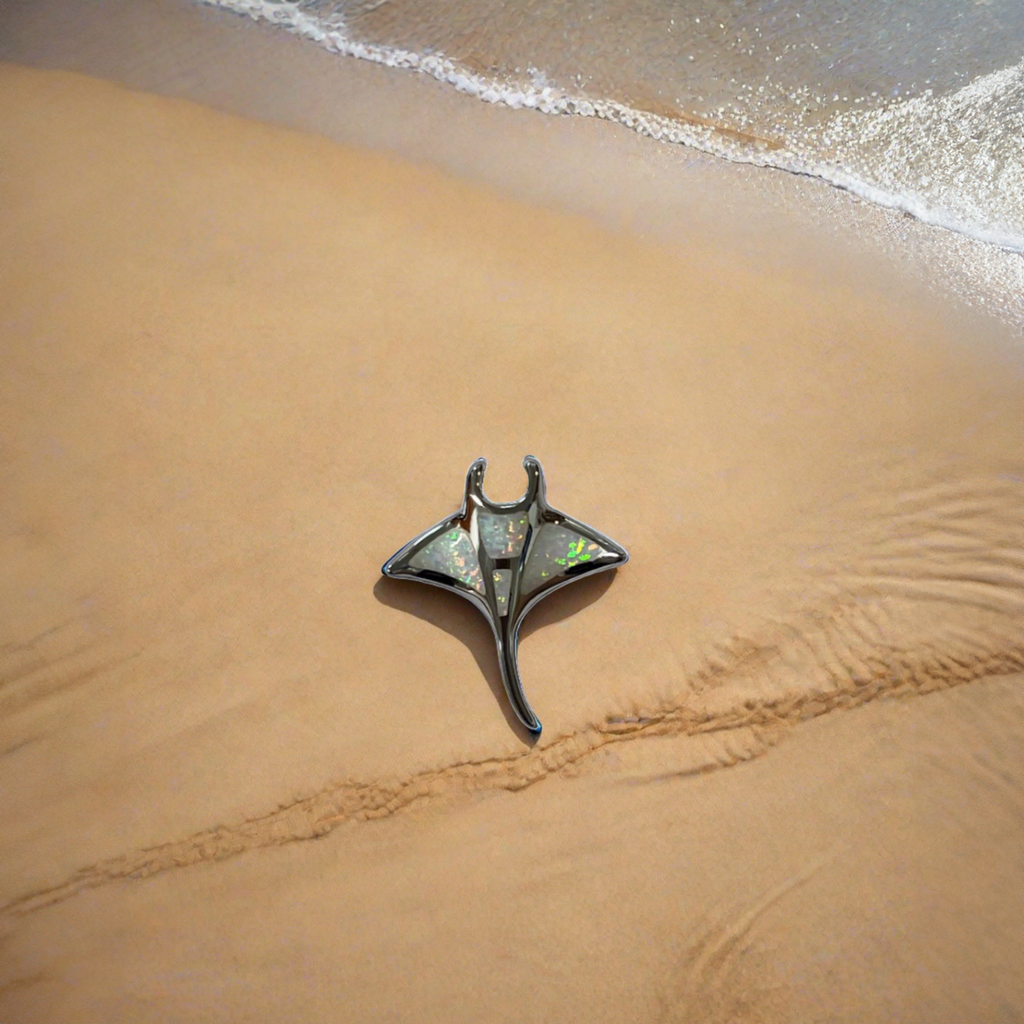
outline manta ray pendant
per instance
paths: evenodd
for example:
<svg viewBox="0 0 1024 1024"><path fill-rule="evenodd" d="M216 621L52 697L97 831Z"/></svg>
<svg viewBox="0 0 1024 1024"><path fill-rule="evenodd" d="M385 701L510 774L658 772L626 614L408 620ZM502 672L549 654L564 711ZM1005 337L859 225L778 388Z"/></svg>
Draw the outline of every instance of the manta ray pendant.
<svg viewBox="0 0 1024 1024"><path fill-rule="evenodd" d="M543 597L585 575L610 569L629 561L626 550L606 536L546 504L544 473L538 459L528 455L523 462L529 483L521 499L508 503L491 502L482 491L486 460L480 457L468 468L462 509L410 541L384 564L382 572L390 578L417 580L453 591L473 603L488 620L494 633L504 689L519 721L533 734L540 734L541 724L525 697L519 675L517 657L519 628L528 611Z"/></svg>

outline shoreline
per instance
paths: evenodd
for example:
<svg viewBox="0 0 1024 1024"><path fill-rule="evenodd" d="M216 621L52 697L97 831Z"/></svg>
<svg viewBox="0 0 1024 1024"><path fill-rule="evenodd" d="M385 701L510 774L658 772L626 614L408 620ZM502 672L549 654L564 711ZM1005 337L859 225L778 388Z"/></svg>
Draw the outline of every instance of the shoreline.
<svg viewBox="0 0 1024 1024"><path fill-rule="evenodd" d="M203 3L285 30L342 57L348 57L425 75L483 102L546 114L593 118L619 124L653 140L686 147L734 163L775 169L816 179L886 209L907 214L929 226L938 227L1019 256L1024 255L1024 234L978 225L957 224L949 212L934 208L923 196L891 192L883 185L862 179L848 169L798 150L782 141L752 134L679 111L669 114L625 104L613 98L589 96L546 85L508 84L474 71L441 54L423 54L393 46L363 42L351 38L343 28L323 23L298 9L297 5L270 5L263 0L199 0ZM1012 64L977 79L964 89L970 92L996 93L1022 75L1020 64ZM905 117L907 110L920 106L919 98L889 110L873 112L882 120ZM958 93L945 101L955 112ZM933 132L947 126L942 123L928 125Z"/></svg>
<svg viewBox="0 0 1024 1024"><path fill-rule="evenodd" d="M182 5L175 0L103 0L84 6L69 0L14 4L0 19L0 58L38 67L60 67L119 81L132 87L195 100L231 113L309 131L346 145L386 151L412 161L427 163L526 201L582 214L610 227L681 246L697 233L751 266L786 266L796 273L828 280L841 276L913 302L924 292L945 311L993 321L1024 339L1024 257L872 204L819 179L770 168L732 163L687 147L646 138L621 125L582 117L559 117L485 103L426 76L337 55L282 30L215 7Z"/></svg>

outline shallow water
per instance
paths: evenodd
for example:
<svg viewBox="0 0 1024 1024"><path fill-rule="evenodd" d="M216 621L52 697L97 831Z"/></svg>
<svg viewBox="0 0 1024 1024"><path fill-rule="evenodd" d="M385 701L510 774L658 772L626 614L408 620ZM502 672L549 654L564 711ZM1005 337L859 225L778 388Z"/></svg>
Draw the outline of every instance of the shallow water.
<svg viewBox="0 0 1024 1024"><path fill-rule="evenodd" d="M879 203L1010 249L1024 251L1024 7L1018 0L876 0L872 3L828 0L474 0L206 0L211 3L280 24L338 52L425 72L488 101L615 120L665 141L692 145L724 157L815 175Z"/></svg>

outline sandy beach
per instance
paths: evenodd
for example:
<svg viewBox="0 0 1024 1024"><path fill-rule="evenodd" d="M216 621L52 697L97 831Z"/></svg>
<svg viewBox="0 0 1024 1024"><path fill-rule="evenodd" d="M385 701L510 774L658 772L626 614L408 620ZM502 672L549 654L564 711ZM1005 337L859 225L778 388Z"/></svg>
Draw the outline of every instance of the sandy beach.
<svg viewBox="0 0 1024 1024"><path fill-rule="evenodd" d="M180 89L153 59L126 86L73 73L2 66L0 422L0 1019L15 1021L1012 1021L1024 1014L1021 858L1024 851L1024 350L995 288L993 307L938 297L920 269L899 277L843 234L876 213L820 205L782 232L792 194L751 218L752 201L694 157L690 174L735 200L696 204L679 193L669 231L643 205L614 210L616 162L641 142L614 130L482 106L456 116L431 83L396 138L370 139L364 127L297 124L278 108L238 110L204 83ZM380 564L413 535L458 507L466 466L484 454L493 499L519 496L527 452L543 460L551 502L625 544L630 564L552 595L527 620L519 662L545 731L532 745L507 710L487 625L469 605L432 588L379 579ZM449 126L482 116L494 129L465 167L429 154L431 116ZM535 170L544 159L577 160L607 150L576 203L560 201ZM368 93L388 101L378 68L355 68ZM57 44L33 63L74 66ZM518 161L515 185L496 172L506 151ZM166 66L186 67L168 35Z"/></svg>

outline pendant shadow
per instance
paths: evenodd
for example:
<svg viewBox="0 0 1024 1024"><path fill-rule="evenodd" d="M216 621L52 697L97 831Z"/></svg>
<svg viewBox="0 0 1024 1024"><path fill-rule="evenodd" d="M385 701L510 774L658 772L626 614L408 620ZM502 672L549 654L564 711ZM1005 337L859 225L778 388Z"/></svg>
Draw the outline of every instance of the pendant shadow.
<svg viewBox="0 0 1024 1024"><path fill-rule="evenodd" d="M418 617L443 630L459 640L470 650L509 726L526 745L533 746L538 739L519 722L510 705L502 683L493 634L487 621L470 603L451 592L439 588L381 576L373 588L374 597L384 605ZM554 591L529 612L520 629L520 641L525 640L536 630L563 620L598 600L611 585L618 570L613 569L578 579L571 585Z"/></svg>

